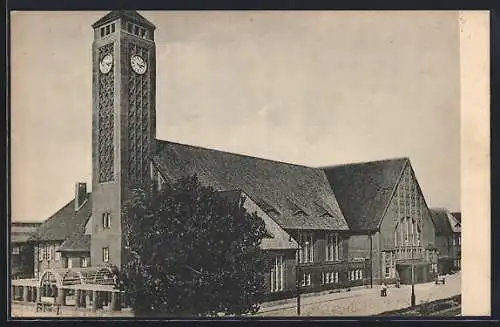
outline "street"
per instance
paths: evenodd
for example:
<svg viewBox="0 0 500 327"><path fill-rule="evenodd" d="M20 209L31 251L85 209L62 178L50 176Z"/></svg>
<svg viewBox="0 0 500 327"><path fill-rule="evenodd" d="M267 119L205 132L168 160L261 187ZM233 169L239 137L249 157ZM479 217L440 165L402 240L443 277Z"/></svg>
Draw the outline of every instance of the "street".
<svg viewBox="0 0 500 327"><path fill-rule="evenodd" d="M390 285L387 291L387 297L380 297L380 285L374 285L372 289L359 289L348 292L337 293L315 296L303 297L301 300L301 315L306 316L368 316L378 314L383 312L405 308L410 306L411 285L401 285L400 289ZM459 273L452 275L446 277L446 284L437 285L433 282L429 283L415 285L416 305L424 302L447 298L461 293L461 274ZM257 316L296 316L296 302L290 302L285 304L262 308Z"/></svg>
<svg viewBox="0 0 500 327"><path fill-rule="evenodd" d="M410 307L411 285L401 285L401 288L389 287L387 297L380 297L380 285L374 285L373 289L358 289L347 292L301 297L301 316L368 316L378 314L383 312ZM419 304L423 302L447 298L459 294L461 289L461 272L446 277L446 284L437 285L433 282L415 285L416 303ZM93 312L86 310L77 310L72 307L63 307L60 317L133 317L132 312L128 309L118 312L101 311ZM296 299L290 299L287 303L270 306L264 306L256 316L296 316ZM12 304L12 317L56 317L56 313L44 312L36 313L32 305Z"/></svg>

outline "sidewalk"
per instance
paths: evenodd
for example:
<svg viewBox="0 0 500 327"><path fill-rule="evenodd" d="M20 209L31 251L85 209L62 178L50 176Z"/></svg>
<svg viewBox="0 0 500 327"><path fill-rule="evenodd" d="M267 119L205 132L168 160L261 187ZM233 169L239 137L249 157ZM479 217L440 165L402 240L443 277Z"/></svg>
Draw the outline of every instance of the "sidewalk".
<svg viewBox="0 0 500 327"><path fill-rule="evenodd" d="M345 292L305 297L301 298L301 316L367 316L377 314L383 312L405 308L410 306L411 285L401 285L401 288L392 287L388 288L388 297L380 297L380 285L374 285L373 289L367 289L363 288ZM461 293L461 274L459 273L446 277L446 284L437 286L434 282L415 285L416 304L424 302L447 298ZM262 306L261 311L255 315L260 316L296 316L296 301L270 306L266 305Z"/></svg>
<svg viewBox="0 0 500 327"><path fill-rule="evenodd" d="M301 316L369 316L392 310L402 309L410 306L411 285L401 285L402 288L388 287L388 297L380 297L380 285L374 285L372 289L358 288L347 292L302 296L301 301ZM46 312L35 312L34 305L12 304L11 313L12 317L70 317L133 317L133 313L128 309L119 312L79 310L71 307L63 307L62 314L58 316L54 313ZM446 278L446 284L436 286L434 282L415 285L416 304L423 302L447 298L461 293L461 272ZM282 316L296 317L296 297L285 301L262 304L261 311L254 316Z"/></svg>

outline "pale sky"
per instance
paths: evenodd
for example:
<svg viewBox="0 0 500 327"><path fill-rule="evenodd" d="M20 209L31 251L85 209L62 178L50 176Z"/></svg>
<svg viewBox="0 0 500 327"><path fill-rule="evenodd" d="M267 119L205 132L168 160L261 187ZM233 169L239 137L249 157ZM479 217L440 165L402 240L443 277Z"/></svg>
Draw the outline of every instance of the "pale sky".
<svg viewBox="0 0 500 327"><path fill-rule="evenodd" d="M460 211L460 78L459 25L457 12L308 12L139 12L157 26L155 36L157 51L157 138L310 166L321 166L399 157L409 157L429 206L446 207L453 211ZM44 220L73 198L75 181L91 183L91 140L92 84L91 47L93 34L90 25L107 12L20 12L12 14L11 57L12 95L11 101L12 191L12 221Z"/></svg>

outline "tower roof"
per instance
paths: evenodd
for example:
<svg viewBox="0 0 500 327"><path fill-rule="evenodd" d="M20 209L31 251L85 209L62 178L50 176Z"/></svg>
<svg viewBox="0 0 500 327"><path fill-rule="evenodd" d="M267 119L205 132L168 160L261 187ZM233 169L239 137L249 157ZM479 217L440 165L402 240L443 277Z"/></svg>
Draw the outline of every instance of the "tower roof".
<svg viewBox="0 0 500 327"><path fill-rule="evenodd" d="M97 21L92 25L92 28L96 28L105 24L111 21L121 18L126 18L126 19L139 24L144 25L150 28L155 29L155 25L141 15L137 11L121 10L113 10Z"/></svg>

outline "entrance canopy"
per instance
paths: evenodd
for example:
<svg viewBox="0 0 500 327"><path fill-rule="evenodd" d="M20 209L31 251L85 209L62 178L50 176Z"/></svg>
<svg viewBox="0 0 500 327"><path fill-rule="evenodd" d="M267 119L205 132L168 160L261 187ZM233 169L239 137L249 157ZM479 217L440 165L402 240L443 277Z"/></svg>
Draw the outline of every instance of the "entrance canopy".
<svg viewBox="0 0 500 327"><path fill-rule="evenodd" d="M73 285L86 285L90 284L105 285L111 285L115 284L115 273L108 267L90 267L88 268L75 268L53 269L45 270L41 275L39 282L39 286L46 285L53 285L59 288L66 287Z"/></svg>

